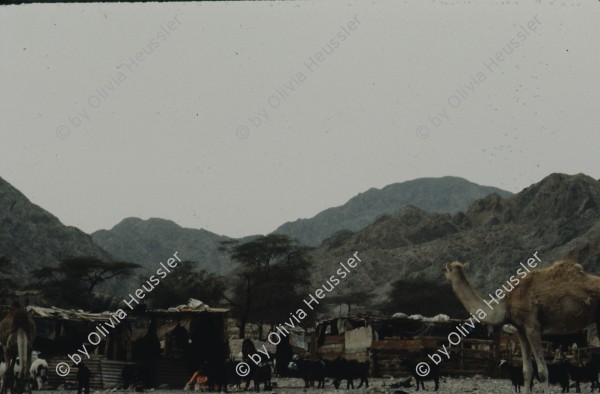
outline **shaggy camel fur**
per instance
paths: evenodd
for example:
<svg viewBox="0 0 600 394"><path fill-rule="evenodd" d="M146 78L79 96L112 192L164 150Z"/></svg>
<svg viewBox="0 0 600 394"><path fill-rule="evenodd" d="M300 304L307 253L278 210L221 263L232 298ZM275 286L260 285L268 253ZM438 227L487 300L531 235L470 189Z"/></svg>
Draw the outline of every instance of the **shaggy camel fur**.
<svg viewBox="0 0 600 394"><path fill-rule="evenodd" d="M0 394L5 394L9 388L12 394L13 383L13 370L18 356L21 367L16 382L16 392L20 393L26 390L31 394L31 390L27 374L30 368L32 347L36 334L36 327L34 321L27 313L25 309L16 304L0 323L0 341L4 350L4 357L8 367L5 372L0 389Z"/></svg>
<svg viewBox="0 0 600 394"><path fill-rule="evenodd" d="M479 320L492 325L511 324L517 328L523 357L524 382L529 382L533 373L530 360L532 351L537 365L540 381L545 382L548 390L548 371L542 347L541 335L561 335L575 333L594 322L600 327L600 277L584 273L581 265L569 260L563 260L545 268L535 269L528 272L522 271L518 278L515 274L503 287L503 295L498 303L485 304L484 300L490 301L491 295L483 297L471 286L464 273L466 266L458 261L445 266L445 276L451 283L453 290L468 312L481 317L484 312L488 315ZM527 384L524 392L531 392Z"/></svg>

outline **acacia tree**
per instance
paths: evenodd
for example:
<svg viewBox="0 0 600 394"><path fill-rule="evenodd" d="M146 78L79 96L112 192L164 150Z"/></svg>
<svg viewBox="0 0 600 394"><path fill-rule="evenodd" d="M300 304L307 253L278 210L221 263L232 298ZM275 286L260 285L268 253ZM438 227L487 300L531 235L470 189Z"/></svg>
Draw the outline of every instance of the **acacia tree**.
<svg viewBox="0 0 600 394"><path fill-rule="evenodd" d="M310 268L312 264L307 254L308 248L302 247L285 235L272 234L265 236L261 236L243 244L236 241L224 241L220 249L226 252L239 264L234 272L235 280L231 297L225 297L235 311L240 321L239 336L244 339L246 324L250 322L259 323L259 328L264 323L276 324L289 318L289 312L295 312L293 305L299 303L306 296L310 282Z"/></svg>
<svg viewBox="0 0 600 394"><path fill-rule="evenodd" d="M223 297L225 289L225 285L221 277L204 269L197 270L197 263L189 261L184 261L179 263L176 270L165 278L161 280L160 284L149 295L149 300L152 306L156 308L165 308L181 304L185 304L189 298L195 298L211 306L218 304Z"/></svg>
<svg viewBox="0 0 600 394"><path fill-rule="evenodd" d="M87 256L63 259L57 266L45 266L32 272L33 277L37 284L44 286L44 292L47 297L56 301L79 307L90 307L94 298L94 290L101 284L113 278L131 275L135 269L141 267L139 264L119 261L111 262L105 262L95 257Z"/></svg>
<svg viewBox="0 0 600 394"><path fill-rule="evenodd" d="M431 316L443 313L453 317L465 316L465 309L454 293L450 285L446 283L441 283L434 281L397 280L393 284L388 296L388 300L384 308L386 312L390 313L401 312L408 314L421 314L427 316Z"/></svg>
<svg viewBox="0 0 600 394"><path fill-rule="evenodd" d="M350 314L353 305L356 306L368 306L376 295L373 290L369 291L365 290L353 291L353 288L340 294L329 297L329 303L333 305L337 304L341 309L341 305L347 305L348 309L348 314Z"/></svg>

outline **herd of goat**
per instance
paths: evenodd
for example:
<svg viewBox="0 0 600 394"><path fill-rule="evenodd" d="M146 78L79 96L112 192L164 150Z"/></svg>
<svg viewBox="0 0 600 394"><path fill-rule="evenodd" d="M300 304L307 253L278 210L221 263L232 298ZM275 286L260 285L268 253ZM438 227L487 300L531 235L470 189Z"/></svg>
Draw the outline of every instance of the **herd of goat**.
<svg viewBox="0 0 600 394"><path fill-rule="evenodd" d="M305 387L325 388L326 379L331 378L333 385L336 389L340 388L342 381L346 380L346 389L355 388L354 381L359 379L358 389L364 385L367 389L369 385L368 377L370 365L369 361L360 362L339 357L333 360L320 360L297 359L291 361L287 366L288 376L302 379ZM580 367L565 361L548 365L549 383L555 385L560 385L563 393L568 393L573 380L576 392L581 393L581 383L590 382L592 393L597 387L600 394L600 382L598 378L600 371L600 355L594 355L591 360ZM226 388L228 384L234 384L240 386L245 380L247 389L251 381L254 383L254 390L258 392L262 383L265 391L274 388L271 383L272 367L271 363L263 363L259 365L250 364L250 373L244 378L240 377L235 371L236 362L231 361L224 364L225 369L212 367L207 364L204 369L207 376L209 389ZM45 387L48 374L48 362L34 354L34 359L30 368L30 378L33 386L39 390ZM440 377L438 367L432 368L427 376L419 376L415 371L416 363L410 360L404 360L403 364L411 373L416 382L416 390L425 389L424 382L430 380L436 384L434 390L438 390ZM514 389L518 394L525 384L522 366L514 366L503 360L500 364L500 369L508 374ZM410 378L391 386L392 388L411 387ZM534 374L529 384L532 388L536 377L539 381L536 362L532 360ZM3 361L0 365L0 376L4 376L6 365ZM14 369L16 375L19 371L21 366L17 363Z"/></svg>
<svg viewBox="0 0 600 394"><path fill-rule="evenodd" d="M324 388L326 379L331 378L335 389L339 388L342 382L346 380L346 388L354 388L354 380L359 380L358 388L369 385L368 380L370 361L360 362L339 357L334 360L314 360L300 359L292 360L287 366L288 376L303 379L305 388L313 387ZM207 365L203 368L208 379L207 383L209 390L222 388L226 388L229 383L240 386L242 382L246 383L246 390L252 380L254 390L258 392L262 383L266 392L274 387L271 383L272 369L271 363L262 363L258 365L250 364L250 373L244 377L240 377L235 371L236 362L228 361L223 368Z"/></svg>
<svg viewBox="0 0 600 394"><path fill-rule="evenodd" d="M598 377L600 370L600 355L594 355L590 361L580 367L574 365L567 361L547 365L548 369L549 383L555 385L560 385L563 393L568 393L569 391L571 380L575 383L575 388L577 393L581 392L580 386L582 382L587 382L591 383L591 393L596 387L600 393L600 384ZM521 366L513 366L503 360L500 365L501 369L508 372L511 381L516 393L520 392L520 388L525 385L523 371ZM534 374L529 382L530 388L533 387L535 377L539 380L537 373L537 366L534 360L532 360Z"/></svg>
<svg viewBox="0 0 600 394"><path fill-rule="evenodd" d="M340 357L334 360L307 360L301 359L290 362L287 369L290 377L302 378L305 387L324 388L326 379L331 378L334 388L339 389L342 381L346 379L346 389L354 388L353 380L360 380L357 389L364 385L368 389L369 361L361 362L348 360ZM568 393L573 381L577 393L581 393L581 383L587 382L591 383L591 389L593 393L596 387L600 393L600 384L598 377L600 370L600 355L594 355L591 360L580 367L565 361L548 365L549 379L549 384L560 385L563 393ZM432 367L427 377L418 375L415 370L416 362L406 359L402 363L411 374L412 378L392 384L391 388L395 389L413 387L411 383L413 377L416 382L416 390L425 389L424 381L434 381L434 391L439 390L440 372L436 366ZM271 390L271 364L265 363L258 366L252 366L250 375L243 379L237 377L238 382L228 381L240 385L242 380L246 380L246 389L251 381L253 381L255 391L259 391L260 384L264 384L264 390ZM503 360L500 364L500 369L508 374L515 391L518 393L525 384L522 366L513 366ZM532 388L536 377L539 381L536 362L532 360L534 375L529 383ZM218 383L209 374L209 382ZM404 393L401 390L395 393ZM233 362L230 367L234 367Z"/></svg>

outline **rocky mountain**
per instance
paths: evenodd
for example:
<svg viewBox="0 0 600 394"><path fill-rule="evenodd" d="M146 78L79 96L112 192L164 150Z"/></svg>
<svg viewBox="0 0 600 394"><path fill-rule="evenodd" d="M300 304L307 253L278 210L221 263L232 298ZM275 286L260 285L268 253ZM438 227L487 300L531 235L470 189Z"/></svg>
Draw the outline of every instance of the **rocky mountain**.
<svg viewBox="0 0 600 394"><path fill-rule="evenodd" d="M343 206L329 209L310 219L304 219L282 225L275 232L297 237L301 243L309 245L319 244L325 237L342 229L359 229L367 225L382 214L395 212L410 203L417 204L425 209L446 212L456 212L466 208L470 202L492 193L498 193L508 197L511 193L496 188L480 186L457 177L444 177L442 178L425 178L391 185L381 189L372 189L353 198ZM136 218L127 218L109 230L99 230L92 234L93 241L118 259L137 262L143 265L155 264L156 256L169 255L177 248L185 259L199 262L202 267L214 272L225 273L235 264L219 250L221 241L231 239L203 230L184 228L169 220L154 218L147 220ZM244 242L253 237L247 237L239 241Z"/></svg>
<svg viewBox="0 0 600 394"><path fill-rule="evenodd" d="M148 267L154 267L160 260L160 256L170 256L177 250L181 259L198 262L200 267L212 272L225 273L233 267L233 262L223 253L218 250L221 242L230 238L212 233L203 229L196 229L184 228L169 220L154 218L144 220L137 218L127 218L109 230L98 230L91 235L95 243L111 253L115 258L127 261L136 262Z"/></svg>
<svg viewBox="0 0 600 394"><path fill-rule="evenodd" d="M540 266L548 265L557 259L565 257L577 258L587 272L600 274L600 182L585 175L554 174L510 197L493 194L472 203L466 211L453 214L433 213L411 206L391 215L385 215L358 232L341 232L324 241L320 247L311 253L317 265L312 278L317 288L353 253L358 251L363 260L340 287L340 291L357 293L375 289L376 300L383 301L395 280L406 280L426 283L446 281L441 272L444 264L456 260L470 263L468 275L472 283L485 294L494 291L511 276L515 274L520 262L525 261L536 251L543 261ZM436 300L423 300L423 302L436 302Z"/></svg>
<svg viewBox="0 0 600 394"><path fill-rule="evenodd" d="M302 223L308 224L317 217L316 223L328 216L346 223L353 222L351 206L357 207L356 224L389 203L392 213L380 214L362 229L337 231L310 253L314 259L313 282L317 289L339 268L339 263L357 251L363 261L336 288L337 295L346 293L364 295L373 292L375 304L384 300L396 280L427 284L445 282L441 269L446 262L457 260L470 263L469 279L485 294L494 290L516 272L519 263L537 251L544 265L564 256L576 258L588 272L600 273L600 182L583 174L575 175L553 174L514 195L504 192L485 194L486 189L458 178L423 179L404 183L413 186L397 189L395 184L381 190L373 189L350 200L346 205L326 211ZM5 255L11 259L16 273L25 275L32 269L73 256L91 255L107 260L123 260L154 266L162 256L170 256L176 249L183 259L200 262L200 266L214 272L227 273L233 266L231 260L218 249L222 241L230 239L204 230L183 228L170 220L127 218L110 230L99 230L90 237L74 227L66 227L54 216L32 203L10 184L0 178L0 256ZM419 201L420 207L406 205L398 211L392 209L390 201L395 198L404 201ZM479 192L484 195L459 212L464 196ZM449 213L432 212L444 204ZM435 298L422 301L435 303Z"/></svg>
<svg viewBox="0 0 600 394"><path fill-rule="evenodd" d="M27 277L30 271L45 265L57 262L67 257L82 256L92 256L107 260L112 259L109 254L94 243L90 236L74 227L64 225L54 216L38 206L32 203L20 192L0 177L0 256L6 256L11 260L14 273L22 277Z"/></svg>
<svg viewBox="0 0 600 394"><path fill-rule="evenodd" d="M429 212L454 213L466 210L471 203L490 194L495 193L502 197L509 197L511 193L497 188L477 185L462 178L448 176L440 178L421 178L405 182L392 184L380 189L372 188L352 198L344 205L327 209L308 219L299 219L293 222L287 222L273 232L288 235L297 239L302 243L309 246L317 246L325 239L342 230L358 231L370 224L380 215L397 213L404 207L411 205Z"/></svg>

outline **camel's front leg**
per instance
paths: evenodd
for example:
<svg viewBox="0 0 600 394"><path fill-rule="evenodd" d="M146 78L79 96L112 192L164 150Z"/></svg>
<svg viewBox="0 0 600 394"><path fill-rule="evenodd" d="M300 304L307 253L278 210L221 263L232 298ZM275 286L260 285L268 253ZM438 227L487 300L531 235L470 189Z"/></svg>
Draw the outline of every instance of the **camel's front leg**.
<svg viewBox="0 0 600 394"><path fill-rule="evenodd" d="M32 394L32 379L30 379L30 377L28 373L29 371L29 365L27 369L26 368L26 373L24 378L26 383L26 390L28 394Z"/></svg>
<svg viewBox="0 0 600 394"><path fill-rule="evenodd" d="M7 377L6 370L4 371L2 371L2 375L0 378L1 379L0 386L0 394L6 394L6 381Z"/></svg>
<svg viewBox="0 0 600 394"><path fill-rule="evenodd" d="M14 359L13 357L8 365L7 378L7 385L6 389L9 390L11 394L15 394L15 384L18 383L18 377L15 376L14 370L16 363L16 355Z"/></svg>
<svg viewBox="0 0 600 394"><path fill-rule="evenodd" d="M549 392L550 388L548 376L548 370L544 356L540 330L535 327L526 328L526 336L536 361L540 381L544 383L544 391Z"/></svg>
<svg viewBox="0 0 600 394"><path fill-rule="evenodd" d="M518 333L519 337L519 341L521 346L521 355L523 363L524 387L524 393L527 394L531 393L530 383L533 375L531 360L531 349L526 335L519 329Z"/></svg>
<svg viewBox="0 0 600 394"><path fill-rule="evenodd" d="M4 370L0 371L1 375L0 390L0 394L6 394L8 385L7 383L8 375L8 371L10 371L9 365L10 363L10 356L7 349L7 345L3 344L1 344L3 348L4 360Z"/></svg>

